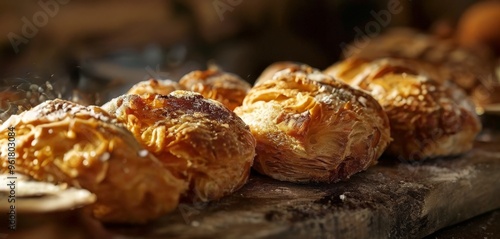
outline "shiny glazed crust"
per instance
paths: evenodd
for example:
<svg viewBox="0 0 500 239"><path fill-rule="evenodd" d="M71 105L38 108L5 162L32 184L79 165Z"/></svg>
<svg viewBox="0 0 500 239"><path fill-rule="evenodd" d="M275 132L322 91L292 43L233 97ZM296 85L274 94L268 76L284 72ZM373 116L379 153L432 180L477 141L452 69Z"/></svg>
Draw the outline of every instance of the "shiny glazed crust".
<svg viewBox="0 0 500 239"><path fill-rule="evenodd" d="M255 154L255 141L247 125L236 115L221 104L213 100L203 98L200 94L186 91L176 91L168 95L124 95L116 98L102 107L118 118L148 150L158 157L165 167L174 173L176 177L188 182L190 188L184 199L190 201L205 201L217 199L236 191L246 182Z"/></svg>
<svg viewBox="0 0 500 239"><path fill-rule="evenodd" d="M333 182L349 178L352 175L374 165L390 141L389 123L387 117L379 104L369 95L338 81L311 68L306 69L291 67L275 74L272 80L267 80L250 90L241 107L236 108L235 112L248 124L257 141L257 155L255 161L254 168L261 173L279 180L295 182Z"/></svg>
<svg viewBox="0 0 500 239"><path fill-rule="evenodd" d="M177 82L170 80L164 80L149 79L149 80L140 82L131 87L127 93L128 94L135 94L139 95L146 94L159 94L166 95L176 90L182 90L183 88Z"/></svg>
<svg viewBox="0 0 500 239"><path fill-rule="evenodd" d="M161 163L152 155L147 152L124 127L118 126L114 118L99 107L92 106L86 107L65 100L52 100L43 103L30 110L18 115L13 115L0 127L1 171L8 171L7 148L9 127L14 127L16 142L15 151L18 156L15 164L16 172L28 175L38 180L59 183L67 183L73 186L87 189L97 196L97 200L93 207L93 215L100 220L108 222L131 223L142 223L156 218L175 209L181 193L187 188L186 184L176 178L168 171L161 167Z"/></svg>
<svg viewBox="0 0 500 239"><path fill-rule="evenodd" d="M389 58L371 61L357 58L350 58L329 68L325 72L356 87L369 91L385 109L391 123L391 135L394 140L388 148L388 153L405 160L417 160L434 157L454 155L464 153L472 148L475 136L479 133L481 126L472 103L461 89L446 79L432 80L444 76L437 73L439 68L418 61L395 59Z"/></svg>
<svg viewBox="0 0 500 239"><path fill-rule="evenodd" d="M248 91L251 87L249 83L245 81L238 76L230 73L223 72L219 70L211 69L204 71L194 71L183 76L179 82L179 84L187 90L193 91L201 94L206 98L212 99L220 102L229 109L232 110L241 104Z"/></svg>

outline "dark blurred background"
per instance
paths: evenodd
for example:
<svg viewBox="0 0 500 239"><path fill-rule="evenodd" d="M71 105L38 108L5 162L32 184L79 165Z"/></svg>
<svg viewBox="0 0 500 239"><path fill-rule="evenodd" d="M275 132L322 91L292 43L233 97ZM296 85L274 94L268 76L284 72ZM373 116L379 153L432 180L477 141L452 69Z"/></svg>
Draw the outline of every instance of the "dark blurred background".
<svg viewBox="0 0 500 239"><path fill-rule="evenodd" d="M350 42L357 34L356 28L364 30L368 23L376 20L375 14L397 7L399 13L391 15L385 26L380 26L380 32L393 26L408 26L446 36L453 33L454 26L466 8L479 1L469 0L394 0L390 1L374 0L317 0L313 1L283 0L153 0L146 1L117 0L42 0L38 1L1 1L0 6L0 43L0 78L5 79L19 77L49 79L68 88L78 87L83 90L94 91L97 85L101 91L103 86L115 94L131 84L151 77L177 79L191 70L205 69L208 61L218 64L224 70L235 73L252 83L264 68L273 62L285 60L303 62L322 69L338 60L342 52L341 46ZM374 27L375 35L380 33Z"/></svg>

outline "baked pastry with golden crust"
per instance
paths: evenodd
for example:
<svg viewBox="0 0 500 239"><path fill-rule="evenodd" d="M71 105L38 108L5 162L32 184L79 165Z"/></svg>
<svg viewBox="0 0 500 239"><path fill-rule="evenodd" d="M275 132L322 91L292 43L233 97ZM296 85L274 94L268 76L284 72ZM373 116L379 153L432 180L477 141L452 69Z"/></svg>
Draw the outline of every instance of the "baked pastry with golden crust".
<svg viewBox="0 0 500 239"><path fill-rule="evenodd" d="M173 176L169 171L162 167L161 163L138 143L132 134L123 127L116 124L116 119L100 108L95 106L85 107L65 100L51 100L43 103L28 111L12 116L0 126L0 145L1 171L7 172L9 165L8 145L9 141L9 132L15 133L15 153L17 157L15 164L15 171L32 177L39 180L57 183L66 183L72 186L86 189L97 195L97 200L93 207L93 215L100 220L107 222L134 223L142 223L156 218L175 209L178 204L179 196L186 190L187 185Z"/></svg>
<svg viewBox="0 0 500 239"><path fill-rule="evenodd" d="M436 79L431 77L442 77L437 71L433 71L433 66L419 61L406 60L386 58L372 61L355 58L350 58L328 68L325 72L356 87L369 91L385 109L391 123L391 135L394 140L388 148L388 153L405 160L418 160L428 158L461 154L471 149L476 135L480 132L481 126L472 103L467 97L464 91L445 79Z"/></svg>
<svg viewBox="0 0 500 239"><path fill-rule="evenodd" d="M149 151L156 155L166 168L177 177L189 183L189 191L183 198L190 201L206 201L218 199L237 190L246 182L255 154L255 141L247 125L235 114L220 103L210 99L206 99L198 93L186 91L175 91L168 95L125 95L115 98L102 107L118 118Z"/></svg>
<svg viewBox="0 0 500 239"><path fill-rule="evenodd" d="M267 80L250 90L241 107L236 108L235 112L248 124L257 141L257 155L255 160L254 167L258 172L279 180L295 182L334 182L348 178L352 175L363 170L376 163L390 141L389 121L381 106L368 94L347 85L311 68L291 67L275 74L272 80Z"/></svg>
<svg viewBox="0 0 500 239"><path fill-rule="evenodd" d="M261 74L257 79L254 84L254 86L256 86L264 82L265 81L270 80L273 78L274 74L282 70L284 70L291 67L302 67L300 66L306 67L310 67L306 65L301 63L288 61L282 61L280 62L276 62L268 66Z"/></svg>
<svg viewBox="0 0 500 239"><path fill-rule="evenodd" d="M415 60L441 67L440 71L446 71L451 75L450 80L466 91L478 106L497 102L494 97L485 99L485 95L476 95L471 93L478 88L486 88L491 89L490 85L500 85L500 82L494 74L494 59L492 53L488 48L479 45L473 46L464 46L460 44L452 39L442 39L410 29L404 28L389 29L383 34L370 40L368 44L362 48L357 48L356 44L346 47L345 57L351 57L370 60L374 60L384 58L395 58ZM493 96L498 94L493 93L488 95Z"/></svg>
<svg viewBox="0 0 500 239"><path fill-rule="evenodd" d="M183 88L177 82L170 80L166 80L149 79L149 80L140 82L131 87L127 93L128 94L136 94L140 95L145 94L159 94L166 95L176 90L182 90Z"/></svg>
<svg viewBox="0 0 500 239"><path fill-rule="evenodd" d="M179 82L179 84L187 90L193 91L201 94L206 98L212 99L220 102L229 109L232 110L241 104L251 86L250 84L242 79L237 75L221 71L217 69L211 69L204 71L194 71L183 76Z"/></svg>

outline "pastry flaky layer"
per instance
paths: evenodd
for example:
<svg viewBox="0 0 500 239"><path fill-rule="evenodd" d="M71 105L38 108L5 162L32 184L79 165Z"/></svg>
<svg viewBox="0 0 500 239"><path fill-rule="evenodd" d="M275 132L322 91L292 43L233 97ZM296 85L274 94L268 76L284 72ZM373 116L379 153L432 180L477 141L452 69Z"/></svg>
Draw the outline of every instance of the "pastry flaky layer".
<svg viewBox="0 0 500 239"><path fill-rule="evenodd" d="M131 131L138 141L160 160L165 168L169 169L178 178L189 184L189 189L184 196L184 200L195 201L206 201L220 198L233 192L238 189L246 182L255 154L255 140L246 124L236 115L218 102L205 98L197 93L185 91L175 91L168 95L124 95L116 98L102 107L119 119Z"/></svg>
<svg viewBox="0 0 500 239"><path fill-rule="evenodd" d="M97 196L97 201L92 207L94 215L100 220L110 222L139 223L145 222L175 209L178 203L181 193L186 190L187 184L176 178L167 170L163 168L161 163L141 146L127 129L117 124L115 118L100 108L95 106L86 107L65 100L51 100L43 103L28 111L10 117L0 128L0 147L1 171L5 172L9 170L8 154L9 130L15 133L15 153L17 157L15 163L15 172L28 175L38 180L60 183L66 183L73 186L87 189Z"/></svg>
<svg viewBox="0 0 500 239"><path fill-rule="evenodd" d="M128 91L127 94L135 94L139 95L148 94L159 94L166 95L176 90L182 90L184 89L178 82L166 79L166 80L153 79L149 79L149 80L139 82L131 87Z"/></svg>
<svg viewBox="0 0 500 239"><path fill-rule="evenodd" d="M437 37L406 28L389 29L382 34L376 37L371 39L361 49L355 42L345 48L344 55L345 59L350 57L373 60L387 57L394 58L411 59L429 63L435 66L439 66L439 71L447 71L450 80L468 93L477 106L485 106L492 103L500 102L500 98L495 94L491 94L500 88L500 80L495 75L494 65L495 59L493 55L489 49L481 45L467 46L461 45L453 39L441 39Z"/></svg>
<svg viewBox="0 0 500 239"><path fill-rule="evenodd" d="M454 85L439 68L421 61L386 58L375 60L366 60L358 58L350 58L328 68L325 72L356 87L369 91L374 98L383 106L389 118L391 125L391 135L394 140L388 148L388 153L405 160L417 160L434 157L454 155L464 153L472 148L474 139L481 129L481 124L475 112L473 104L468 98L463 90Z"/></svg>
<svg viewBox="0 0 500 239"><path fill-rule="evenodd" d="M365 169L374 164L390 142L389 122L385 113L375 99L368 94L355 89L316 70L306 66L293 66L274 74L273 78L261 82L249 91L241 107L236 108L235 112L248 124L257 141L254 168L261 173L279 180L295 182L333 182L349 178L352 175Z"/></svg>
<svg viewBox="0 0 500 239"><path fill-rule="evenodd" d="M250 84L245 81L235 74L224 72L218 69L210 69L205 71L194 71L185 75L180 79L179 84L187 90L197 92L204 96L204 97L218 101L231 110L241 105L244 98L251 87Z"/></svg>
<svg viewBox="0 0 500 239"><path fill-rule="evenodd" d="M264 69L264 70L255 81L254 86L255 86L259 85L268 80L270 80L273 78L274 74L282 70L284 70L288 68L299 68L301 67L310 68L310 66L297 62L285 61L279 61L281 62L276 62L270 65Z"/></svg>

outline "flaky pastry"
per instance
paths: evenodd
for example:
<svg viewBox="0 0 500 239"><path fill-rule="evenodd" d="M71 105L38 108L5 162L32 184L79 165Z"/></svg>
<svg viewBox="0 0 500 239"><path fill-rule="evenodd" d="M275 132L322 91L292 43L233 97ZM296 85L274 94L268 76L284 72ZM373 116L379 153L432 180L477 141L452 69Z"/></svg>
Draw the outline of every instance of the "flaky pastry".
<svg viewBox="0 0 500 239"><path fill-rule="evenodd" d="M309 66L296 62L286 61L282 61L280 62L276 62L270 65L264 69L264 70L257 79L254 84L254 86L256 86L264 82L273 78L274 74L282 70L284 70L290 67L300 67L302 66L307 67Z"/></svg>
<svg viewBox="0 0 500 239"><path fill-rule="evenodd" d="M128 94L136 94L140 95L145 94L159 94L166 95L176 90L182 90L183 88L177 82L170 80L166 80L148 79L150 80L142 81L140 82L131 87L127 93Z"/></svg>
<svg viewBox="0 0 500 239"><path fill-rule="evenodd" d="M480 121L475 113L473 104L463 91L447 79L435 79L443 76L432 70L434 66L418 61L387 58L372 61L356 58L350 58L328 68L325 72L356 87L369 91L385 109L391 123L391 135L394 140L388 148L388 153L405 160L417 160L434 157L461 154L471 149L475 137L481 129Z"/></svg>
<svg viewBox="0 0 500 239"><path fill-rule="evenodd" d="M215 100L220 102L229 109L232 110L241 104L248 91L251 87L249 83L240 78L239 76L216 69L211 69L204 71L194 71L183 76L179 82L179 84L187 90L193 91L199 93L207 98Z"/></svg>
<svg viewBox="0 0 500 239"><path fill-rule="evenodd" d="M207 201L217 199L229 194L240 188L246 182L255 154L255 141L247 125L236 115L218 102L205 98L197 93L186 91L175 91L168 95L124 95L114 99L102 107L119 119L149 151L156 155L163 165L181 179L189 183L189 191L183 198L190 201Z"/></svg>
<svg viewBox="0 0 500 239"><path fill-rule="evenodd" d="M254 87L248 94L241 107L236 108L235 112L248 124L257 141L257 154L254 165L255 169L261 173L279 180L295 182L333 182L346 179L376 163L390 141L389 123L386 115L375 99L368 94L347 85L311 68L298 66L285 69L276 73L271 80L267 80Z"/></svg>
<svg viewBox="0 0 500 239"><path fill-rule="evenodd" d="M440 66L440 71L445 70L452 76L448 78L473 97L472 98L477 105L482 106L497 102L496 94L472 94L478 88L492 88L489 86L494 86L500 90L500 80L495 76L492 52L488 48L479 45L473 46L462 46L452 39L442 39L410 29L404 28L389 29L383 34L370 40L367 45L362 48L357 48L356 44L346 47L345 58L352 57L364 59L373 60L384 58L395 58L415 60L428 63L436 66Z"/></svg>
<svg viewBox="0 0 500 239"><path fill-rule="evenodd" d="M8 172L10 163L8 145L11 137L15 138L15 153L17 157L15 164L15 171L22 174L28 175L38 180L59 183L66 183L72 186L86 189L97 195L97 200L93 207L93 213L96 218L108 222L142 223L156 218L175 209L181 194L188 187L185 183L177 179L167 170L163 168L160 162L137 142L132 134L123 127L116 124L116 119L100 108L95 106L86 107L67 101L57 99L45 102L28 111L12 116L0 126L0 145L1 171Z"/></svg>

